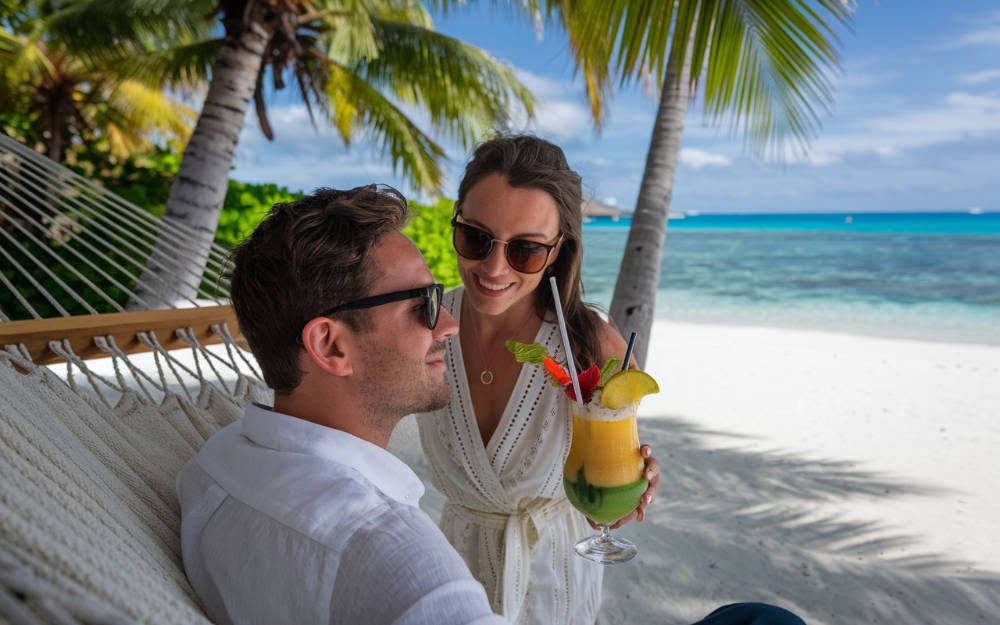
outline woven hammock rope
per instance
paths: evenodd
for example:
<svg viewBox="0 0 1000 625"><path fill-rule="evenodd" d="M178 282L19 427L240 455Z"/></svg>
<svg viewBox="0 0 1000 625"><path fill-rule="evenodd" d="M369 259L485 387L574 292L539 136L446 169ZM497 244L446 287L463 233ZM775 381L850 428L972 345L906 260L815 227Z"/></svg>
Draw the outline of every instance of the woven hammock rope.
<svg viewBox="0 0 1000 625"><path fill-rule="evenodd" d="M0 133L0 254L19 277L39 291L39 296L66 316L60 301L72 300L92 314L96 313L83 296L67 286L50 268L59 266L87 286L87 292L121 313L124 308L105 292L112 286L134 297L131 285L139 279L143 265L157 238L161 237L176 246L179 254L183 254L194 232L179 225L161 221L146 211L125 201L93 182L50 160ZM188 299L186 303L193 306L224 303L228 286L222 275L226 251L213 242L204 275L189 271L183 277L184 282L197 286L198 299ZM13 315L0 309L0 321L39 316L29 305L28 314ZM174 306L174 302L159 298L157 302L139 301L148 309ZM35 278L38 273L52 279L59 288L47 289ZM208 292L200 286L203 278L221 291L221 297ZM102 285L95 284L83 270L99 275ZM5 277L3 286L10 291L14 286ZM161 284L146 284L154 293ZM59 242L56 247L45 240Z"/></svg>
<svg viewBox="0 0 1000 625"><path fill-rule="evenodd" d="M0 623L208 623L183 573L180 550L180 515L174 487L176 473L210 435L240 417L247 401L272 402L252 356L239 346L231 310L224 303L228 286L223 276L225 250L213 244L205 274L190 273L185 279L198 287L196 296L181 303L192 308L127 313L112 291L132 297L132 286L142 274L142 262L159 236L183 245L190 236L0 133L0 288L12 303L0 313ZM175 303L161 299L141 302L151 308L172 307ZM7 336L28 337L34 328L44 328L39 336L7 343ZM57 319L40 319L39 310L54 310ZM116 313L98 315L94 302ZM214 293L200 288L202 282L215 285ZM90 323L98 330L79 338ZM84 310L87 314L70 316L69 310ZM141 326L144 320L154 320L156 327ZM66 337L49 330L65 327ZM140 326L126 325L138 317Z"/></svg>

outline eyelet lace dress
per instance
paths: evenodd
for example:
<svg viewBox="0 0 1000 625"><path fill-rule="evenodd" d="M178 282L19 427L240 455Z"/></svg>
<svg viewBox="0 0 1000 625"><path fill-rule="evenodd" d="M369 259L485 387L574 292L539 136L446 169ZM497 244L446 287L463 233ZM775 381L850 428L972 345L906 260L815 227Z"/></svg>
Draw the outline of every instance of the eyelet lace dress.
<svg viewBox="0 0 1000 625"><path fill-rule="evenodd" d="M484 585L494 611L516 624L562 625L594 623L599 609L602 567L577 556L572 548L577 541L593 532L581 513L570 506L562 487L562 469L571 444L571 419L560 391L549 383L541 367L523 366L495 432L484 449L472 403L459 339L448 341L445 374L453 390L452 403L443 409L417 416L422 446L431 468L432 483L447 497L441 520L441 530L467 563L474 577ZM535 338L559 360L563 351L557 325L544 321ZM461 308L462 287L445 294L443 306L457 319Z"/></svg>

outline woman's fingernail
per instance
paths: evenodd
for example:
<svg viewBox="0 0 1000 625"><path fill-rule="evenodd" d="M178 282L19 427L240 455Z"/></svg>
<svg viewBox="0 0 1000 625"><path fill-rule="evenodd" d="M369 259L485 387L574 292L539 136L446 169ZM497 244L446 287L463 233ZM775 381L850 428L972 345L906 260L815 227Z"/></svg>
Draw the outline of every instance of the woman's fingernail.
<svg viewBox="0 0 1000 625"><path fill-rule="evenodd" d="M646 495L645 497L647 505L649 505L652 501L652 496L650 495Z"/></svg>

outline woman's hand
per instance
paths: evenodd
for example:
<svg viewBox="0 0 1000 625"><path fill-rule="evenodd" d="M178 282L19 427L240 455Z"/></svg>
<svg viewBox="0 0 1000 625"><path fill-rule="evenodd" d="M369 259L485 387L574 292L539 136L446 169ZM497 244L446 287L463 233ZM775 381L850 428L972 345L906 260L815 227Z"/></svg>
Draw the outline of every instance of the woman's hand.
<svg viewBox="0 0 1000 625"><path fill-rule="evenodd" d="M644 475L649 482L648 487L641 497L639 504L630 514L612 524L608 529L616 529L630 522L634 519L640 522L645 519L645 509L654 499L660 484L660 465L657 459L651 455L651 445L641 445L640 454L645 460ZM594 529L599 529L598 525L588 518L587 520Z"/></svg>

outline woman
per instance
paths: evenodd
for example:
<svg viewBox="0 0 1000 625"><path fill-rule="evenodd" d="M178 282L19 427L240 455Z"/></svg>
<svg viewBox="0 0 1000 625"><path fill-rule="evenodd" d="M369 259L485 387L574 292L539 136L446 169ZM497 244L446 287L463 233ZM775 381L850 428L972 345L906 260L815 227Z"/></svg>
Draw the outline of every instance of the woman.
<svg viewBox="0 0 1000 625"><path fill-rule="evenodd" d="M444 305L460 323L459 339L450 341L445 358L453 394L451 406L418 417L422 445L430 463L433 484L447 497L440 527L487 590L494 610L516 624L593 624L599 608L602 567L575 555L572 544L592 531L583 515L571 508L562 489L562 468L570 447L571 423L563 392L550 384L541 367L520 365L505 348L506 340L544 344L557 360L565 360L547 276L556 276L574 359L580 369L625 355L626 345L620 334L581 301L581 182L557 146L533 136L511 136L492 139L477 148L460 185L453 224L459 271L464 286L445 294ZM641 516L659 486L659 466L643 446L650 486L637 510L619 524Z"/></svg>

